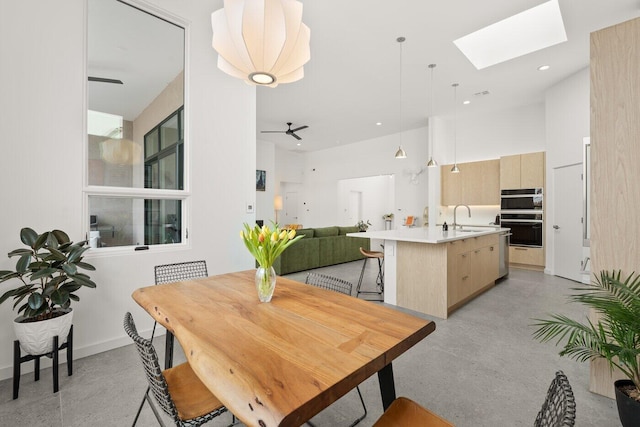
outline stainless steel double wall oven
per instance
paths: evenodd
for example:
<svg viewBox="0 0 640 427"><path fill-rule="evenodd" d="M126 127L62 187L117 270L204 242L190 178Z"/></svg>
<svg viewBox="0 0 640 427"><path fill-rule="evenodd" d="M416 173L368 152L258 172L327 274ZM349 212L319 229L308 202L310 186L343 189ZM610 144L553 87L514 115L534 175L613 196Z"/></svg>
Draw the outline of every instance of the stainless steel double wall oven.
<svg viewBox="0 0 640 427"><path fill-rule="evenodd" d="M543 188L527 188L525 189L507 189L501 190L501 226L511 229L511 246L535 247L543 247Z"/></svg>

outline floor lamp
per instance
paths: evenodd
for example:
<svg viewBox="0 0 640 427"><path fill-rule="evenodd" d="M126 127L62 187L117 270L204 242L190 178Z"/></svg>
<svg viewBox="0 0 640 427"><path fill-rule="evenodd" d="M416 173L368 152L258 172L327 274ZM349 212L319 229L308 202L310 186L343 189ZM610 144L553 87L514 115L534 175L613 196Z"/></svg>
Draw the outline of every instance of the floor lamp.
<svg viewBox="0 0 640 427"><path fill-rule="evenodd" d="M278 212L282 210L283 208L283 201L282 196L278 195L274 197L274 203L275 219L275 223L278 224Z"/></svg>

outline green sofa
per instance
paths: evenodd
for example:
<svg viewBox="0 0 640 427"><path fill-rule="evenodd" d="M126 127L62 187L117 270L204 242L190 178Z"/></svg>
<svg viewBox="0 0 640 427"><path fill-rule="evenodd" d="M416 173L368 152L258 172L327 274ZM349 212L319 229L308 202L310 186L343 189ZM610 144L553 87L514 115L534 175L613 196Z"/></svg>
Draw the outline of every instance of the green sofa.
<svg viewBox="0 0 640 427"><path fill-rule="evenodd" d="M359 232L356 226L346 227L335 227L311 228L296 230L296 235L304 235L305 237L296 242L284 251L274 264L275 271L280 275L348 262L364 258L358 248L370 249L370 238L364 238L346 237L347 233Z"/></svg>

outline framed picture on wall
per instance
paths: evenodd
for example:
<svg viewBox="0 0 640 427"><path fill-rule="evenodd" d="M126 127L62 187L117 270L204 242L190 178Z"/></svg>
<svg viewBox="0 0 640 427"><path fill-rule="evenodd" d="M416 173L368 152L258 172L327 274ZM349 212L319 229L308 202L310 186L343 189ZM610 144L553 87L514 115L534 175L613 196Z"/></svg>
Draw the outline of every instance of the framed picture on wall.
<svg viewBox="0 0 640 427"><path fill-rule="evenodd" d="M256 170L256 191L265 191L266 185L266 171L262 170Z"/></svg>

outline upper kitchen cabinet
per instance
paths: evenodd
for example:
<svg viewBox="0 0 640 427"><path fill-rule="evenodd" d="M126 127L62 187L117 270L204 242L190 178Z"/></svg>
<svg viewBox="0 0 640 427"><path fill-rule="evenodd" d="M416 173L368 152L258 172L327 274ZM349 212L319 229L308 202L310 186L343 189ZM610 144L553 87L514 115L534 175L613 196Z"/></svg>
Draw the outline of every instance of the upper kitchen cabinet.
<svg viewBox="0 0 640 427"><path fill-rule="evenodd" d="M484 161L464 163L458 163L460 173L450 173L452 165L443 165L441 168L441 204L454 206L459 204L474 205L500 205L500 161L496 159Z"/></svg>
<svg viewBox="0 0 640 427"><path fill-rule="evenodd" d="M501 157L499 170L500 180L500 189L506 189L531 188L544 187L545 167L545 152L531 153Z"/></svg>

